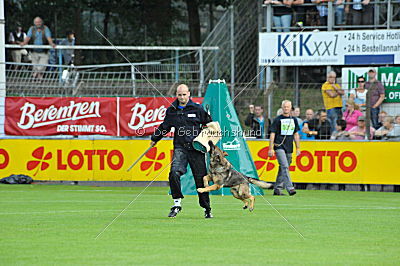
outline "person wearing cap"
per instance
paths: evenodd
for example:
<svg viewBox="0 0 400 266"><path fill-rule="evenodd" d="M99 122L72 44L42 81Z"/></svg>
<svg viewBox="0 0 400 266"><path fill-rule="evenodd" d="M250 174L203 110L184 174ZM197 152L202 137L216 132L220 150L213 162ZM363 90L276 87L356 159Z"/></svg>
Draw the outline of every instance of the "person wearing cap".
<svg viewBox="0 0 400 266"><path fill-rule="evenodd" d="M327 112L328 119L333 128L336 124L336 120L342 118L342 95L344 95L344 91L336 82L336 74L334 71L330 71L327 75L327 80L322 86L321 90L323 98L324 105Z"/></svg>
<svg viewBox="0 0 400 266"><path fill-rule="evenodd" d="M21 44L24 40L26 36L26 34L22 29L21 25L18 23L17 22L16 30L11 32L9 36L9 43L12 44ZM26 49L12 49L11 53L13 61L13 62L20 63L22 62L22 56L25 55L25 56L29 54L28 53ZM17 66L14 67L17 69Z"/></svg>
<svg viewBox="0 0 400 266"><path fill-rule="evenodd" d="M380 107L383 102L385 98L385 89L383 85L380 81L376 79L376 73L375 69L369 69L368 74L369 80L366 82L365 87L370 95L369 103L367 103L367 106L370 107L370 113L371 117L372 125L375 129L379 129L379 119Z"/></svg>
<svg viewBox="0 0 400 266"><path fill-rule="evenodd" d="M190 98L190 92L188 86L184 84L180 84L177 88L176 94L177 98L167 109L164 121L156 130L151 137L151 142L150 144L153 148L163 137L169 133L172 127L175 127L173 144L174 146L173 158L169 175L169 183L172 197L174 203L169 213L168 217L173 218L182 210L181 201L184 197L181 191L180 177L187 172L188 163L192 171L196 188L204 188L204 184L203 177L207 175L207 171L205 157L205 153L195 149L193 145L193 140L199 135L201 131L208 123L212 122L211 116L206 112L202 106L193 102ZM213 218L210 205L209 193L198 193L199 204L205 211L205 218Z"/></svg>
<svg viewBox="0 0 400 266"><path fill-rule="evenodd" d="M358 119L358 121L357 126L354 127L349 130L351 140L364 140L366 136L366 120L365 116L360 116ZM370 139L372 139L374 135L375 131L376 130L372 127L370 127Z"/></svg>

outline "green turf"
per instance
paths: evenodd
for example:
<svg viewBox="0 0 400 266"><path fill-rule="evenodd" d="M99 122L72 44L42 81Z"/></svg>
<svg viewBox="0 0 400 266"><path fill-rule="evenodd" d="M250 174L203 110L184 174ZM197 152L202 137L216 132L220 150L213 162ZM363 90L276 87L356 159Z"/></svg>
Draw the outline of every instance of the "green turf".
<svg viewBox="0 0 400 266"><path fill-rule="evenodd" d="M194 196L188 196L184 199L183 212L175 219L166 218L171 202L166 188L150 188L135 202L95 241L96 235L144 188L128 188L46 185L0 185L0 265L71 265L82 264L113 265L117 264L130 265L150 264L154 265L227 264L245 265L292 264L298 265L313 264L379 264L394 265L400 263L400 194L392 193L316 191L301 191L294 197L272 197L268 190L265 197L307 238L303 240L261 197L257 197L255 212L240 209L242 203L230 196L212 196L214 219L205 220Z"/></svg>

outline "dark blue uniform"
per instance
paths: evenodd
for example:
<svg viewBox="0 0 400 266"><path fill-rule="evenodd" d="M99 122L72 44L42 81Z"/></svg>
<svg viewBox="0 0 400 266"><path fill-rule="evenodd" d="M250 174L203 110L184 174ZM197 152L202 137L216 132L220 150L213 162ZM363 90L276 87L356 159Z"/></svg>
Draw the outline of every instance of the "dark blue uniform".
<svg viewBox="0 0 400 266"><path fill-rule="evenodd" d="M172 196L173 199L184 198L181 191L180 178L182 175L186 173L188 163L190 166L195 180L196 188L203 188L204 186L203 178L207 173L205 158L205 154L194 149L192 145L192 140L199 135L203 126L212 121L210 115L205 111L201 105L197 104L190 100L185 107L179 106L178 100L175 100L166 112L166 116L163 123L158 128L152 136L150 140L157 142L163 138L171 129L173 127L175 128L174 137L174 151L173 162L171 166L171 170L169 176L169 180ZM209 193L198 193L199 201L200 206L207 210L211 210L210 206Z"/></svg>

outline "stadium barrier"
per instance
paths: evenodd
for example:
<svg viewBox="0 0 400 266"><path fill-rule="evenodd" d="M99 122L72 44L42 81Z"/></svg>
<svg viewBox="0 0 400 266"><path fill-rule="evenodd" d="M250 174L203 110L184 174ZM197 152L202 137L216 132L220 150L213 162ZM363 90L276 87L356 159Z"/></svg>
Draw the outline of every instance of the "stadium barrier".
<svg viewBox="0 0 400 266"><path fill-rule="evenodd" d="M25 174L30 176L35 180L43 180L54 181L58 180L73 181L150 181L158 174L160 174L156 181L167 181L169 166L173 151L172 140L161 141L157 146L150 150L130 172L126 171L132 162L149 146L150 140L146 139L135 139L131 140L123 139L84 139L0 139L0 176L4 177L13 174ZM302 146L302 154L298 157L294 157L291 168L293 181L297 183L368 184L400 185L400 174L397 166L392 159L400 157L400 142L385 142L365 141L346 142L324 141L303 141ZM278 164L275 158L268 158L268 141L247 140L249 147L260 178L266 181L274 181L278 170ZM168 167L161 174L164 167Z"/></svg>

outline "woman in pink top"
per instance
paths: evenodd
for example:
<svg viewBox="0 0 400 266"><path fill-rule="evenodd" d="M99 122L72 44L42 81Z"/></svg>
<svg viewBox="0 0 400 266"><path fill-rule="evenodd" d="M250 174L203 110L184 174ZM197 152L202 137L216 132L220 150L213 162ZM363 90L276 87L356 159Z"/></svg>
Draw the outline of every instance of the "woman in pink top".
<svg viewBox="0 0 400 266"><path fill-rule="evenodd" d="M343 119L346 121L347 125L345 131L348 131L354 127L357 126L358 118L363 115L361 111L359 111L359 106L351 99L349 99L346 104L346 110L343 115Z"/></svg>

